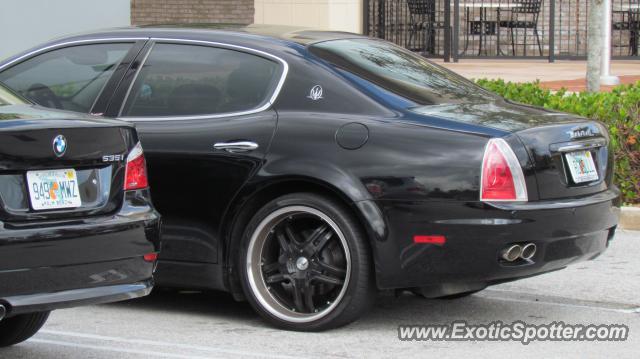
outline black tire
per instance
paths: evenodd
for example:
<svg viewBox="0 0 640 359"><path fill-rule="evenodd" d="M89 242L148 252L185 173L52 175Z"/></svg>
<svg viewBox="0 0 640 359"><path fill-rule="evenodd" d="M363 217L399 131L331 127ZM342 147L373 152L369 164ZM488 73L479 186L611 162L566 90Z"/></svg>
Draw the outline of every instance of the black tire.
<svg viewBox="0 0 640 359"><path fill-rule="evenodd" d="M311 193L295 193L280 197L266 204L251 219L244 233L238 262L242 285L246 297L254 309L271 324L283 329L299 331L320 331L343 326L355 320L372 307L375 300L376 292L372 268L372 261L365 233L352 213L339 203L329 198ZM270 282L275 277L288 277L277 282ZM327 275L334 282L326 284Z"/></svg>
<svg viewBox="0 0 640 359"><path fill-rule="evenodd" d="M50 312L40 312L34 313L23 314L4 319L0 323L0 347L5 347L17 344L28 339L38 332L48 319Z"/></svg>

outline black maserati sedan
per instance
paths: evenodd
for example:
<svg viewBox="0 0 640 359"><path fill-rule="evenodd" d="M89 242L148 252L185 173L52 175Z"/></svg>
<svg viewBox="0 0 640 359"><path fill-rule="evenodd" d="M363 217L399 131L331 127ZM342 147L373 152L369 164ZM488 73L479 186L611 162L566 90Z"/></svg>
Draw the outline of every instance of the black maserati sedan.
<svg viewBox="0 0 640 359"><path fill-rule="evenodd" d="M321 330L352 322L371 306L377 290L408 290L430 297L460 297L494 284L557 270L577 261L591 259L602 253L613 237L618 219L618 190L612 183L613 157L606 128L596 121L509 102L421 57L389 43L353 34L256 25L223 29L199 25L191 28L159 27L117 29L64 38L37 47L0 64L0 81L42 106L109 116L135 123L147 156L154 202L163 216L163 248L156 277L158 286L225 290L249 302L266 320L284 329Z"/></svg>
<svg viewBox="0 0 640 359"><path fill-rule="evenodd" d="M0 86L0 348L27 340L42 327L52 310L80 305L112 302L143 296L149 293L153 285L152 274L159 249L159 216L150 201L144 156L133 125L119 121L100 119L76 113L41 108Z"/></svg>

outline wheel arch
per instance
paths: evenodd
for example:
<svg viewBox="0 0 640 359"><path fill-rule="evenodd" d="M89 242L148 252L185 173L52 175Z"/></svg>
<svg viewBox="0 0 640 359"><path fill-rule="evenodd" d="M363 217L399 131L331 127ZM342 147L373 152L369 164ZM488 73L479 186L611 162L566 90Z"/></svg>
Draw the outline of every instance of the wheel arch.
<svg viewBox="0 0 640 359"><path fill-rule="evenodd" d="M243 297L235 262L240 248L240 240L233 240L240 238L244 229L256 211L270 201L283 195L302 192L313 193L331 198L339 203L354 214L367 235L369 247L373 262L375 262L375 246L372 241L381 240L387 235L381 213L375 204L369 199L357 199L352 197L335 184L309 176L291 175L263 181L245 186L236 197L234 206L227 211L221 232L223 240L224 282L228 290L239 300Z"/></svg>

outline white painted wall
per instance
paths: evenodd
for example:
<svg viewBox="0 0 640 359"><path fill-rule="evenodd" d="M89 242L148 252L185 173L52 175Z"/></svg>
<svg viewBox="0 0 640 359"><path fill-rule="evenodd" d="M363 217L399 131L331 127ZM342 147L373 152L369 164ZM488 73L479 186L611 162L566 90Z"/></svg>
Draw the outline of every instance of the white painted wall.
<svg viewBox="0 0 640 359"><path fill-rule="evenodd" d="M0 0L0 60L51 39L65 35L103 28L130 26L130 0Z"/></svg>
<svg viewBox="0 0 640 359"><path fill-rule="evenodd" d="M255 9L254 22L257 24L269 24L303 26L322 29L345 31L358 33L362 33L362 12L363 0L255 0Z"/></svg>

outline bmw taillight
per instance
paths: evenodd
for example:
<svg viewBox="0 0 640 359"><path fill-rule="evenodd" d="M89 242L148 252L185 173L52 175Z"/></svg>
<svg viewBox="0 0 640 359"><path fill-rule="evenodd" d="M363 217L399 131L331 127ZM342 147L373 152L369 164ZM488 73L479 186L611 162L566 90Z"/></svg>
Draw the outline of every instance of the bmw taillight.
<svg viewBox="0 0 640 359"><path fill-rule="evenodd" d="M124 190L131 190L142 189L148 187L148 182L145 158L141 144L138 142L127 156L125 176Z"/></svg>
<svg viewBox="0 0 640 359"><path fill-rule="evenodd" d="M481 174L481 190L480 201L527 201L528 197L523 173L519 162L515 154L509 145L505 140L498 138L494 138L489 141L485 149Z"/></svg>

